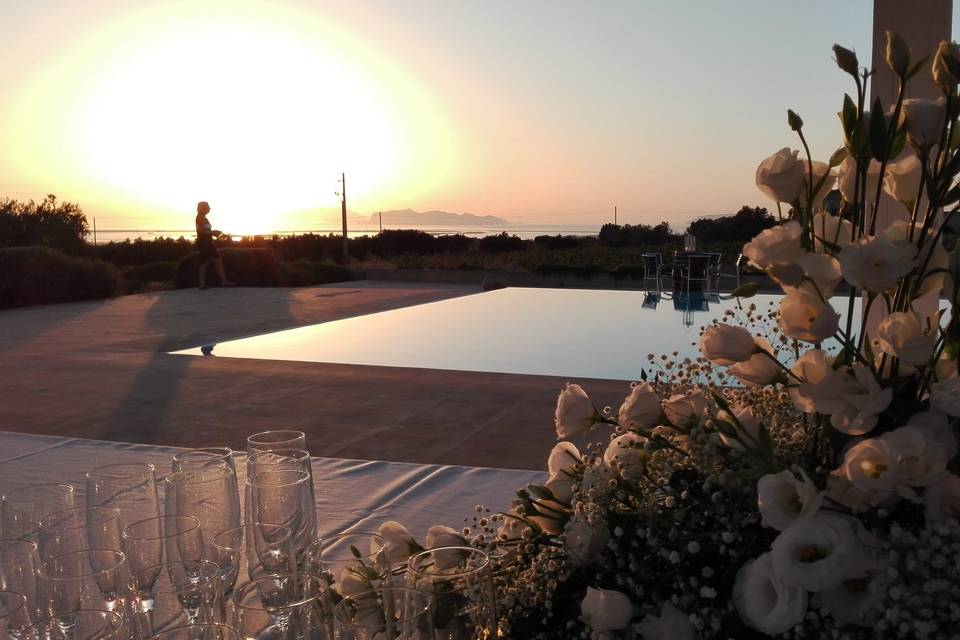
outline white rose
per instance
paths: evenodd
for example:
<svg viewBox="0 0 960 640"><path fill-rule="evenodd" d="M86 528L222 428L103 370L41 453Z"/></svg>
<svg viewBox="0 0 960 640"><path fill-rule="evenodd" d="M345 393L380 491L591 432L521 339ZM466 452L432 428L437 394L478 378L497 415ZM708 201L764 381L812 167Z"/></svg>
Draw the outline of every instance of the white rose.
<svg viewBox="0 0 960 640"><path fill-rule="evenodd" d="M727 423L740 434L742 439L752 448L756 448L760 441L760 422L754 415L751 407L747 405L732 406L733 416L723 410L718 411L717 419ZM720 432L720 438L725 445L734 450L743 451L746 449L741 442Z"/></svg>
<svg viewBox="0 0 960 640"><path fill-rule="evenodd" d="M618 470L621 476L628 479L636 478L643 471L648 455L642 445L647 441L637 434L629 432L611 440L604 453L603 460L610 467Z"/></svg>
<svg viewBox="0 0 960 640"><path fill-rule="evenodd" d="M834 188L836 181L836 172L827 163L816 161L812 161L813 171L812 188L820 187L813 196L812 209L819 209L827 194ZM800 196L800 205L805 208L808 205L807 200L808 195L806 185L801 189ZM808 175L808 166L804 162L804 176Z"/></svg>
<svg viewBox="0 0 960 640"><path fill-rule="evenodd" d="M816 487L804 471L798 468L800 475L799 479L792 471L786 470L776 474L768 474L760 478L757 483L758 501L758 508L761 514L763 525L783 532L799 518L809 516L817 512L821 506L822 498Z"/></svg>
<svg viewBox="0 0 960 640"><path fill-rule="evenodd" d="M884 434L879 438L890 444L898 454L898 475L902 483L909 487L927 486L939 480L946 472L946 468L949 461L946 450L935 437L933 431L924 427L909 424Z"/></svg>
<svg viewBox="0 0 960 640"><path fill-rule="evenodd" d="M733 587L732 598L742 621L752 628L769 635L778 635L786 632L804 620L807 606L807 594L804 590L785 581L775 572L770 554L766 553L755 560L747 561L737 573Z"/></svg>
<svg viewBox="0 0 960 640"><path fill-rule="evenodd" d="M960 518L960 477L952 474L948 474L926 488L923 497L926 514L927 523L936 523L947 517Z"/></svg>
<svg viewBox="0 0 960 640"><path fill-rule="evenodd" d="M564 546L574 564L578 566L586 566L598 562L600 559L609 539L609 534L605 523L600 523L595 526L589 523L583 515L575 515L568 521L564 534Z"/></svg>
<svg viewBox="0 0 960 640"><path fill-rule="evenodd" d="M736 377L747 386L763 386L777 381L781 376L780 369L771 357L765 354L773 354L772 348L768 341L761 337L756 337L757 352L747 361L737 363L729 368L729 372Z"/></svg>
<svg viewBox="0 0 960 640"><path fill-rule="evenodd" d="M943 97L934 100L926 99L907 99L902 102L901 124L905 124L909 141L918 148L927 151L934 145L939 144L944 128L946 117L946 108L945 101Z"/></svg>
<svg viewBox="0 0 960 640"><path fill-rule="evenodd" d="M922 165L917 155L909 154L896 161L889 163L884 178L884 189L891 197L912 209L920 189L922 174Z"/></svg>
<svg viewBox="0 0 960 640"><path fill-rule="evenodd" d="M633 605L626 595L618 591L588 587L580 606L582 620L594 631L600 633L625 629L629 624L633 615Z"/></svg>
<svg viewBox="0 0 960 640"><path fill-rule="evenodd" d="M819 296L801 288L793 290L781 300L778 323L782 333L787 337L808 342L820 342L836 334L839 327L839 315L830 304L824 302Z"/></svg>
<svg viewBox="0 0 960 640"><path fill-rule="evenodd" d="M630 394L625 398L618 412L618 421L621 426L628 429L649 429L659 424L662 413L659 397L650 384L646 382L642 382L633 387Z"/></svg>
<svg viewBox="0 0 960 640"><path fill-rule="evenodd" d="M930 388L930 401L932 406L936 409L952 416L960 416L960 377L955 376L932 384Z"/></svg>
<svg viewBox="0 0 960 640"><path fill-rule="evenodd" d="M555 424L558 438L568 438L585 432L595 423L598 413L588 396L579 385L568 383L562 390L558 398L555 414Z"/></svg>
<svg viewBox="0 0 960 640"><path fill-rule="evenodd" d="M804 252L801 244L802 228L798 222L792 221L782 225L776 226L762 231L743 247L743 255L749 259L753 265L764 270L776 264L793 263Z"/></svg>
<svg viewBox="0 0 960 640"><path fill-rule="evenodd" d="M799 151L784 148L763 160L756 170L756 184L761 191L775 201L792 204L798 201L803 184L804 174L804 163L799 157Z"/></svg>
<svg viewBox="0 0 960 640"><path fill-rule="evenodd" d="M841 516L822 511L810 516L799 519L777 537L772 544L771 557L774 572L784 580L800 588L815 592L833 588L841 584L860 555L857 541L850 523Z"/></svg>
<svg viewBox="0 0 960 640"><path fill-rule="evenodd" d="M456 547L469 546L468 540L458 532L450 527L439 525L434 525L428 529L425 539L426 549L435 549L441 547ZM433 553L433 557L439 569L443 570L452 568L462 564L468 555L463 551L442 549Z"/></svg>
<svg viewBox="0 0 960 640"><path fill-rule="evenodd" d="M406 527L396 521L389 521L382 524L378 529L378 533L385 541L384 549L391 564L402 564L413 554L425 550L415 540Z"/></svg>
<svg viewBox="0 0 960 640"><path fill-rule="evenodd" d="M816 250L822 252L829 248L832 253L832 246L843 247L853 242L853 230L851 222L836 216L825 213L818 213L813 216L813 228Z"/></svg>
<svg viewBox="0 0 960 640"><path fill-rule="evenodd" d="M675 394L663 402L663 412L671 424L681 429L688 429L700 425L704 419L709 407L707 399L700 389L694 389L682 394Z"/></svg>
<svg viewBox="0 0 960 640"><path fill-rule="evenodd" d="M824 351L817 349L812 349L802 354L790 371L796 376L803 381L790 387L789 392L794 405L799 411L806 413L812 413L816 411L812 396L813 391L816 387L832 370L832 360Z"/></svg>
<svg viewBox="0 0 960 640"><path fill-rule="evenodd" d="M849 448L845 453L841 468L849 481L856 487L869 493L882 493L894 491L901 483L899 464L899 454L894 445L883 438L874 438L860 441Z"/></svg>
<svg viewBox="0 0 960 640"><path fill-rule="evenodd" d="M839 166L838 188L844 200L849 203L853 203L856 199L855 191L857 176L857 162L852 156L848 155ZM865 201L872 205L875 199L880 180L880 163L876 160L871 159L867 172L866 195Z"/></svg>
<svg viewBox="0 0 960 640"><path fill-rule="evenodd" d="M727 366L748 360L756 350L756 345L752 336L746 329L724 323L715 323L707 327L702 334L700 344L700 351L705 358L715 365Z"/></svg>
<svg viewBox="0 0 960 640"><path fill-rule="evenodd" d="M643 640L695 640L696 636L695 630L688 616L680 611L669 601L663 601L659 617L647 614L639 625L639 630Z"/></svg>
<svg viewBox="0 0 960 640"><path fill-rule="evenodd" d="M886 292L896 287L900 279L912 270L916 253L916 248L908 244L894 242L886 235L864 236L840 250L839 259L842 275L852 285L876 293Z"/></svg>
<svg viewBox="0 0 960 640"><path fill-rule="evenodd" d="M874 347L879 351L898 358L910 365L918 367L927 364L932 356L936 341L936 336L930 327L925 327L923 319L917 312L893 312L882 320L877 329L877 336L873 342Z"/></svg>
<svg viewBox="0 0 960 640"><path fill-rule="evenodd" d="M889 388L882 389L870 369L862 365L840 367L835 371L831 371L809 390L809 397L818 412L829 415L834 428L849 435L862 435L872 430L876 425L879 414L888 407L893 398L893 390Z"/></svg>

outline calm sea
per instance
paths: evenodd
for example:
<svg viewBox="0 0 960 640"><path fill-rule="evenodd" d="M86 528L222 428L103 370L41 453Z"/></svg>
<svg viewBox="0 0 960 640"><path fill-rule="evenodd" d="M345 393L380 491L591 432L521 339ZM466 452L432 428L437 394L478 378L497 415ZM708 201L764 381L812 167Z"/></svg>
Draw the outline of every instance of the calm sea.
<svg viewBox="0 0 960 640"><path fill-rule="evenodd" d="M462 234L473 237L479 237L498 234L505 231L525 239L531 239L540 235L575 235L582 236L597 235L600 225L510 225L499 227L441 226L423 225L416 228L434 235ZM138 239L149 240L162 237L173 238L184 237L190 239L195 237L194 229L99 229L96 235L96 243ZM340 227L325 226L321 227L285 230L263 235L274 235L287 236L308 233L328 234L329 233L340 234ZM367 225L348 229L348 236L353 237L376 234L380 229L376 226ZM409 226L401 226L387 227L383 228L412 228ZM93 241L93 233L87 239Z"/></svg>

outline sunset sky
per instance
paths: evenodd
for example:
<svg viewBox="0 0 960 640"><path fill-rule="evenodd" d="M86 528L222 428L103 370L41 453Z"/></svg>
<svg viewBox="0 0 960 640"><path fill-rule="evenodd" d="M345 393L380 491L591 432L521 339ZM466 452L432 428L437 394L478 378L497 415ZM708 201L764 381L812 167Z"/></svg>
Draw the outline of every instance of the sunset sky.
<svg viewBox="0 0 960 640"><path fill-rule="evenodd" d="M625 222L672 221L678 228L695 216L735 211L742 204L767 204L752 183L757 162L780 147L797 144L786 125L785 109L792 106L805 119L814 152L824 159L840 144L836 112L849 83L832 62L830 48L835 41L854 48L869 62L872 1L742 2L349 0L343 1L0 0L0 196L37 199L50 192L79 203L101 228L189 229L196 200L210 200L217 226L238 233L307 227L326 220L304 210L335 210L338 173L346 171L350 210L363 214L394 208L434 209L495 215L523 224L592 224L607 220L616 204Z"/></svg>

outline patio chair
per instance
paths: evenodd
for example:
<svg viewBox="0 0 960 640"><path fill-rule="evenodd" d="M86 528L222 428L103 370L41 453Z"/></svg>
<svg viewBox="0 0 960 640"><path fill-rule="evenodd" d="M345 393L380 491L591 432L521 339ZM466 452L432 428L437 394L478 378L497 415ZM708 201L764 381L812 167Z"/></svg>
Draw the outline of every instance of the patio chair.
<svg viewBox="0 0 960 640"><path fill-rule="evenodd" d="M736 284L734 288L739 288L741 283L740 278L742 266L745 264L746 260L742 253L738 255L738 256L733 266L732 272L728 273L723 272L722 265L718 268L716 276L717 284L717 289L721 290L721 279L726 278L735 280Z"/></svg>
<svg viewBox="0 0 960 640"><path fill-rule="evenodd" d="M695 254L689 256L685 265L682 266L682 278L684 289L688 295L691 289L691 283L697 283L700 285L699 290L705 292L709 290L712 277L711 270L712 257L708 254Z"/></svg>
<svg viewBox="0 0 960 640"><path fill-rule="evenodd" d="M645 287L648 280L653 279L656 281L656 288L659 292L660 286L660 279L665 275L671 275L673 266L664 264L660 253L644 253L642 257L644 265L644 269L643 286Z"/></svg>

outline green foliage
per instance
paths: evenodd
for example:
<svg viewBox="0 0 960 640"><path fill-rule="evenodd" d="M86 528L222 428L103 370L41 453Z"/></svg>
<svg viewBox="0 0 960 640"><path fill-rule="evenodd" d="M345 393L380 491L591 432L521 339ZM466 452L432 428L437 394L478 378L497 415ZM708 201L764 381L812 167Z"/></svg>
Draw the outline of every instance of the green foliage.
<svg viewBox="0 0 960 640"><path fill-rule="evenodd" d="M752 208L745 205L734 216L724 216L716 218L706 218L693 221L687 228L687 232L695 236L699 242L713 243L722 242L735 242L746 243L762 231L775 226L776 220L765 208L759 207Z"/></svg>
<svg viewBox="0 0 960 640"><path fill-rule="evenodd" d="M119 272L112 264L99 260L69 256L58 250L46 247L22 247L0 248L0 308L78 301L110 297L119 294L121 280Z"/></svg>
<svg viewBox="0 0 960 640"><path fill-rule="evenodd" d="M10 247L43 246L58 249L67 253L79 254L85 247L84 237L89 233L86 217L77 204L66 202L58 202L56 196L51 194L39 202L32 201L24 202L6 198L0 199L0 248Z"/></svg>
<svg viewBox="0 0 960 640"><path fill-rule="evenodd" d="M601 244L614 247L633 247L647 245L662 245L678 241L679 237L673 234L668 223L665 221L655 226L639 224L635 225L620 225L608 223L602 226L598 235L598 239Z"/></svg>
<svg viewBox="0 0 960 640"><path fill-rule="evenodd" d="M513 251L523 251L526 247L526 243L522 239L515 235L511 235L505 232L501 232L500 234L488 236L481 238L478 246L481 253L503 253Z"/></svg>
<svg viewBox="0 0 960 640"><path fill-rule="evenodd" d="M277 258L272 249L266 248L225 247L220 249L226 274L229 279L241 286L301 286L351 280L352 276L347 269L334 265L303 261L292 263ZM177 288L194 287L198 285L199 262L199 254L195 252L187 255L178 264L173 281ZM215 270L211 264L208 268L207 279L210 284L218 284Z"/></svg>
<svg viewBox="0 0 960 640"><path fill-rule="evenodd" d="M112 242L89 247L88 251L95 257L111 262L121 267L125 267L162 262L177 262L195 249L195 242L182 237L176 239L160 237L148 240L140 239Z"/></svg>

